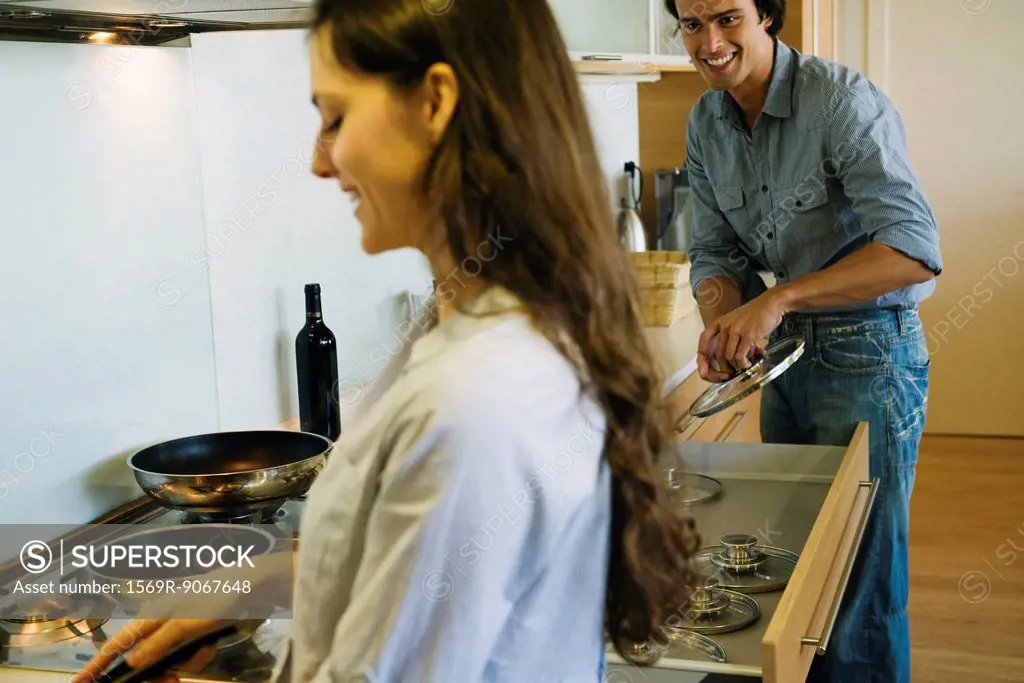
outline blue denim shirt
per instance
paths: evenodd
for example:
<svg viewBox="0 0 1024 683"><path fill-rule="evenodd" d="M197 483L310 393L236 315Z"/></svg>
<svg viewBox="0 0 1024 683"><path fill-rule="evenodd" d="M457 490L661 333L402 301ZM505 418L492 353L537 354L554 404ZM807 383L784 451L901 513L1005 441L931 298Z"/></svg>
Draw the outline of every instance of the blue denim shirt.
<svg viewBox="0 0 1024 683"><path fill-rule="evenodd" d="M903 122L890 99L865 77L849 67L804 55L776 40L775 62L763 113L750 131L736 102L724 91L707 91L691 111L687 129L687 167L694 209L691 280L694 293L703 279L725 275L741 286L746 301L766 290L757 270L771 271L780 284L823 269L871 241L885 244L921 262L938 276L942 269L936 220L909 162ZM935 280L901 289L844 309L912 307L932 294Z"/></svg>

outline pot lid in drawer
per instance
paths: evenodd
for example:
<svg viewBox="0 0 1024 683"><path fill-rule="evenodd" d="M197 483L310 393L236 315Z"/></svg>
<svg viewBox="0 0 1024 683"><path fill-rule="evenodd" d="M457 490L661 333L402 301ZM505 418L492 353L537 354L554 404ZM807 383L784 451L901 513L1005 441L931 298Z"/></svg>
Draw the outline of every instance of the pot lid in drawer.
<svg viewBox="0 0 1024 683"><path fill-rule="evenodd" d="M702 634L686 630L664 628L663 635L669 640L668 644L661 644L650 641L638 643L624 643L623 649L634 662L642 664L654 664L662 658L682 659L726 663L726 651L718 642Z"/></svg>

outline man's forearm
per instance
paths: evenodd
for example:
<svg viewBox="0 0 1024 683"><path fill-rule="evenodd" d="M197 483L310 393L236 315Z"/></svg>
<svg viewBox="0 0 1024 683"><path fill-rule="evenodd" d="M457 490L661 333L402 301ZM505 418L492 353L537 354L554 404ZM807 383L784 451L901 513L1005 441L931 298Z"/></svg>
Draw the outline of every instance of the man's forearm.
<svg viewBox="0 0 1024 683"><path fill-rule="evenodd" d="M924 265L885 245L872 243L865 246L826 269L770 289L768 295L777 297L785 313L814 309L845 306L873 299L898 289L930 280L934 274Z"/></svg>
<svg viewBox="0 0 1024 683"><path fill-rule="evenodd" d="M740 287L727 277L719 276L703 280L697 289L696 298L702 319L705 328L709 327L722 316L738 308L742 303L742 293Z"/></svg>

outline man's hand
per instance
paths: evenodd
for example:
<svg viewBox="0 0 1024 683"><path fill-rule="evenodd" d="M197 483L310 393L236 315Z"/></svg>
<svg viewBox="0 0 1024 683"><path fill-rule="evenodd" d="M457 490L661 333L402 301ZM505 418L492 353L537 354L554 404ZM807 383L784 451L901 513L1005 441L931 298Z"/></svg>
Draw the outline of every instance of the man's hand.
<svg viewBox="0 0 1024 683"><path fill-rule="evenodd" d="M782 299L770 290L752 301L720 317L703 332L700 338L698 352L698 369L704 381L719 382L727 380L737 371L749 368L752 360L762 355L764 351L761 343L781 322L786 311Z"/></svg>

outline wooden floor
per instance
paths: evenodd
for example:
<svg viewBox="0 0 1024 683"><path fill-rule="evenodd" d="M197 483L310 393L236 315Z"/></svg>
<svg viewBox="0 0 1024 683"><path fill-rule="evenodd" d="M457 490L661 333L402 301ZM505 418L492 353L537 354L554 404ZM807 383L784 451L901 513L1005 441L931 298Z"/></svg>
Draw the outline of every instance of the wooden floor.
<svg viewBox="0 0 1024 683"><path fill-rule="evenodd" d="M922 444L911 510L910 606L913 656L913 683L1024 682L1024 440L926 436Z"/></svg>

